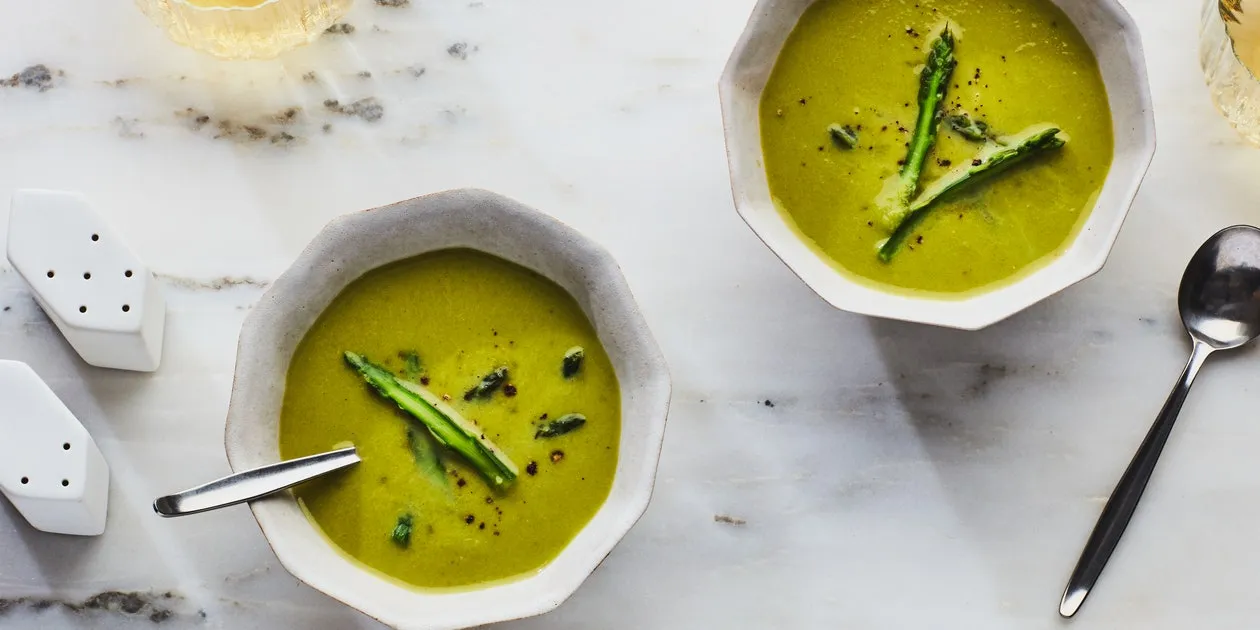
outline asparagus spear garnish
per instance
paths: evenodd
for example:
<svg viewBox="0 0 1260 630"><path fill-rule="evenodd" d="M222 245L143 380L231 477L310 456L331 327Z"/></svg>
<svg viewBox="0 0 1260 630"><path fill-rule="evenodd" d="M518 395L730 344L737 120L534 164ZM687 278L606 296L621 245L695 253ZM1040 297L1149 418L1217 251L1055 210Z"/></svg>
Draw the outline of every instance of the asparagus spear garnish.
<svg viewBox="0 0 1260 630"><path fill-rule="evenodd" d="M409 546L413 525L413 518L412 514L409 513L399 516L397 523L391 534L392 541L399 546L405 548Z"/></svg>
<svg viewBox="0 0 1260 630"><path fill-rule="evenodd" d="M511 484L518 475L518 467L474 426L438 397L420 386L397 378L388 370L352 352L345 352L344 357L380 395L391 400L421 423L439 444L451 449L465 458L493 487L502 488Z"/></svg>
<svg viewBox="0 0 1260 630"><path fill-rule="evenodd" d="M554 420L539 428L535 435L535 439L544 438L551 438L566 434L579 428L586 423L586 416L576 413L570 413Z"/></svg>
<svg viewBox="0 0 1260 630"><path fill-rule="evenodd" d="M1055 125L1033 125L1016 135L1001 138L1001 144L990 143L968 164L955 168L925 188L923 192L910 206L910 212L886 242L880 247L879 256L885 262L889 261L917 226L929 212L936 201L950 193L982 182L1030 158L1060 148L1066 143L1066 139L1059 136L1060 129Z"/></svg>
<svg viewBox="0 0 1260 630"><path fill-rule="evenodd" d="M478 384L467 391L464 395L464 401L470 401L476 398L489 398L507 379L509 370L505 367L498 367L481 379Z"/></svg>
<svg viewBox="0 0 1260 630"><path fill-rule="evenodd" d="M840 125L834 123L828 126L827 130L832 141L838 149L853 149L857 147L859 139L855 130L849 125Z"/></svg>
<svg viewBox="0 0 1260 630"><path fill-rule="evenodd" d="M882 221L888 230L900 224L910 211L910 202L918 189L918 183L927 155L935 144L945 102L945 96L948 82L956 65L954 54L954 36L947 25L930 47L926 63L920 74L920 83L918 97L919 112L906 155L900 170L887 184L877 201L883 212Z"/></svg>
<svg viewBox="0 0 1260 630"><path fill-rule="evenodd" d="M967 139L978 142L986 142L990 137L991 132L988 124L982 120L978 119L973 119L968 113L964 112L959 114L951 115L947 120L951 128Z"/></svg>
<svg viewBox="0 0 1260 630"><path fill-rule="evenodd" d="M583 364L585 356L584 349L579 346L575 346L566 351L563 358L562 367L562 376L567 379L574 377L580 370Z"/></svg>

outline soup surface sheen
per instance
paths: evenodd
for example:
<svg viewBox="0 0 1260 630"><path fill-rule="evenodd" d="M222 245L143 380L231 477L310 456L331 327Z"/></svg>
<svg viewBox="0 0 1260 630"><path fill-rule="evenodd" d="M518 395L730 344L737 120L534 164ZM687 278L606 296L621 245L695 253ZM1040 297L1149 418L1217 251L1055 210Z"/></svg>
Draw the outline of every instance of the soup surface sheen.
<svg viewBox="0 0 1260 630"><path fill-rule="evenodd" d="M930 292L960 294L1006 280L1061 251L1084 220L1102 186L1112 161L1113 141L1109 104L1095 58L1081 35L1063 13L1048 0L820 0L807 9L782 50L762 95L760 118L765 169L774 201L809 243L834 265L873 284ZM963 110L986 121L996 133L1012 134L1037 123L1055 123L1070 142L1052 155L1038 157L979 186L938 204L888 264L874 254L888 231L880 226L874 202L886 178L898 170L916 121L919 77L932 38L947 21L957 38L955 70L946 95L946 116ZM929 154L919 189L975 155L979 148L942 123L935 150ZM831 123L859 127L857 149L838 149L830 141L826 129Z"/></svg>
<svg viewBox="0 0 1260 630"><path fill-rule="evenodd" d="M468 250L449 250L427 254L373 270L346 287L301 340L289 370L280 425L280 451L286 459L329 450L346 441L355 443L363 461L351 469L299 486L294 492L311 518L342 551L380 573L417 587L463 587L516 577L538 569L554 558L592 517L609 494L616 465L620 426L619 390L612 365L580 307L562 288L533 272L492 256ZM521 470L515 483L505 492L496 492L454 453L445 452L446 484L420 474L406 432L412 425L394 403L378 395L342 359L346 350L360 353L405 378L408 365L399 353L416 352L421 366L415 378L436 394L451 396L450 405L481 427ZM549 439L534 438L544 414L553 419L575 411L589 419L579 430ZM487 400L465 401L462 394L497 366L509 367L508 383ZM573 346L583 346L586 357L578 374L568 380L561 374L564 353ZM414 516L410 543L404 547L390 537L401 515Z"/></svg>

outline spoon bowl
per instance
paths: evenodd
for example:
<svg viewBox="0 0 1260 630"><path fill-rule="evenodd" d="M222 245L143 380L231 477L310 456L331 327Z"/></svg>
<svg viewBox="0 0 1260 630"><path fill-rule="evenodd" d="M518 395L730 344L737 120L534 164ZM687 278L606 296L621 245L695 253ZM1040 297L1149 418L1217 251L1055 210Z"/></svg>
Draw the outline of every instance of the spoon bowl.
<svg viewBox="0 0 1260 630"><path fill-rule="evenodd" d="M1178 301L1181 317L1193 340L1207 344L1215 350L1237 348L1260 335L1260 229L1249 226L1234 226L1218 232L1197 251L1188 265L1179 290Z"/></svg>
<svg viewBox="0 0 1260 630"><path fill-rule="evenodd" d="M1108 501L1084 548L1061 599L1060 615L1071 618L1079 609L1100 575L1135 511L1196 375L1208 357L1216 351L1240 347L1260 335L1260 229L1249 226L1233 226L1220 231L1203 244L1187 264L1178 293L1178 306L1183 323L1193 342L1192 353L1182 375Z"/></svg>

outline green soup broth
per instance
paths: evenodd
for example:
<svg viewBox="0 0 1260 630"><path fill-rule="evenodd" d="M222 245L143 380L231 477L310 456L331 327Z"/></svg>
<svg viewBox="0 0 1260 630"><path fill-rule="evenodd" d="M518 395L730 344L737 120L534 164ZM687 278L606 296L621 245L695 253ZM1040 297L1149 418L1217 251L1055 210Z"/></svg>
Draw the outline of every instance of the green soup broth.
<svg viewBox="0 0 1260 630"><path fill-rule="evenodd" d="M289 369L280 424L280 453L286 459L327 451L346 441L356 444L363 461L354 468L299 486L294 492L307 514L339 549L379 573L418 588L457 588L514 578L536 571L553 559L593 516L609 494L617 462L620 421L619 390L613 367L580 307L562 288L537 274L492 256L469 250L448 250L424 255L370 271L347 287L325 310L299 344ZM496 492L454 453L444 452L445 484L421 473L407 441L409 423L395 405L372 391L341 357L346 350L360 353L402 375L415 365L402 356L413 351L419 358L420 371L411 375L477 425L520 467L519 479L505 492ZM513 395L505 387L486 400L464 401L462 394L496 366L508 366ZM589 421L576 431L547 440L534 437L545 413L549 419L573 412L584 414ZM579 374L566 379L561 372L565 352L576 345L586 350ZM390 537L400 516L412 514L412 533L405 547Z"/></svg>
<svg viewBox="0 0 1260 630"><path fill-rule="evenodd" d="M869 283L905 290L958 294L989 288L1037 266L1062 250L1082 224L1105 180L1112 159L1113 141L1109 103L1097 64L1087 43L1066 16L1048 0L820 0L807 9L781 51L761 99L760 120L765 169L773 199L804 239L835 266ZM946 96L946 113L965 111L984 119L996 132L1013 133L1037 123L1055 123L1070 141L1062 149L1018 167L977 188L939 203L890 263L879 260L875 249L890 232L880 225L874 200L905 155L917 113L918 73L931 40L946 22L957 37L957 65ZM978 153L978 146L943 125L920 182L920 188ZM826 129L832 122L858 128L859 142L855 149L840 149L830 142Z"/></svg>

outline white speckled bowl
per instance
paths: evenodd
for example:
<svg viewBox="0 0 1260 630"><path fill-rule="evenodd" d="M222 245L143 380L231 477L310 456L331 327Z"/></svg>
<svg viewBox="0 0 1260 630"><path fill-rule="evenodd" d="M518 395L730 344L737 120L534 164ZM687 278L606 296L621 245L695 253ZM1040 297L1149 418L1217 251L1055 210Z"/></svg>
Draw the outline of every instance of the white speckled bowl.
<svg viewBox="0 0 1260 630"><path fill-rule="evenodd" d="M720 89L732 188L736 208L748 225L802 280L833 306L855 313L964 329L979 329L1006 318L1059 291L1096 273L1103 267L1155 151L1155 131L1148 81L1138 28L1117 0L1053 0L1081 31L1097 57L1111 106L1116 146L1112 166L1094 208L1067 249L1055 259L1016 280L961 300L886 291L837 270L813 250L772 202L762 162L758 109L761 95L782 46L804 11L815 0L759 0L721 78Z"/></svg>
<svg viewBox="0 0 1260 630"><path fill-rule="evenodd" d="M563 286L577 301L594 326L615 367L622 394L622 429L618 464L610 496L590 522L554 561L533 575L508 583L460 592L430 592L409 589L376 576L337 551L303 513L290 493L284 493L250 504L255 517L281 563L298 579L390 626L411 629L461 628L540 614L554 609L576 590L645 511L652 492L670 397L669 370L616 263L603 248L560 222L506 198L485 191L461 190L434 194L338 218L329 224L269 289L245 321L241 334L225 439L229 463L237 471L279 461L278 426L287 369L297 345L317 317L346 285L375 267L434 250L463 246L490 253L538 272Z"/></svg>

